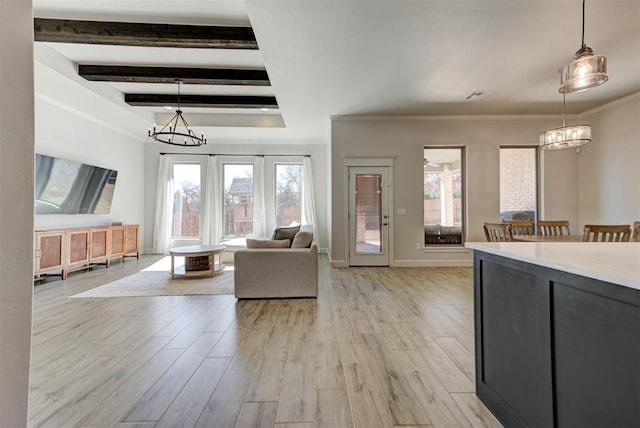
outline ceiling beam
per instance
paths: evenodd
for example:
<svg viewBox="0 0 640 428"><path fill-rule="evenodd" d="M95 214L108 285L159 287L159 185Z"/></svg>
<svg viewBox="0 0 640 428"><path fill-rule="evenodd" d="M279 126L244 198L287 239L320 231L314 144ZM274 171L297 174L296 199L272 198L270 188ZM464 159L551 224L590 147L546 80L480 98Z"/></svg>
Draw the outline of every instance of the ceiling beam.
<svg viewBox="0 0 640 428"><path fill-rule="evenodd" d="M179 80L186 84L231 85L254 86L271 86L266 70L253 69L201 68L165 67L125 66L103 65L93 65L79 64L78 69L79 75L88 80L94 81L149 83L174 83Z"/></svg>
<svg viewBox="0 0 640 428"><path fill-rule="evenodd" d="M85 21L38 18L34 18L34 40L44 42L76 43L87 44L115 45L155 47L201 48L236 49L258 49L257 41L251 27L211 26L118 22Z"/></svg>
<svg viewBox="0 0 640 428"><path fill-rule="evenodd" d="M218 108L262 108L277 109L278 105L275 97L269 96L246 96L214 95L188 95L182 94L180 97L180 106L185 107ZM132 106L177 106L178 102L178 95L152 94L125 94L125 102Z"/></svg>

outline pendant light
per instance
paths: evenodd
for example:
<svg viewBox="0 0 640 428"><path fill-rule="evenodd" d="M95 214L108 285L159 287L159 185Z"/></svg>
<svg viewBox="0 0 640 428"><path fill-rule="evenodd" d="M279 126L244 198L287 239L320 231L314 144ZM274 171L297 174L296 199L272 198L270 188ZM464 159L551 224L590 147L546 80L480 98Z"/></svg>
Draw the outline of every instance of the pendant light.
<svg viewBox="0 0 640 428"><path fill-rule="evenodd" d="M593 50L585 44L584 40L585 28L585 0L583 0L582 9L582 41L581 48L574 54L572 62L568 65L559 70L561 77L561 83L559 89L559 93L574 93L583 91L604 84L608 79L606 70L607 64L607 60L605 56L599 55L594 55Z"/></svg>
<svg viewBox="0 0 640 428"><path fill-rule="evenodd" d="M148 131L148 136L159 142L172 145L197 147L207 143L207 139L203 132L199 137L193 131L182 115L180 107L180 86L183 82L180 80L176 80L178 87L178 107L174 116L170 119L171 120L158 131L155 124ZM184 128L187 132L178 132L177 127Z"/></svg>
<svg viewBox="0 0 640 428"><path fill-rule="evenodd" d="M591 142L591 125L581 125L565 126L565 96L563 93L563 123L562 127L549 130L544 132L539 135L539 148L546 150L553 150L577 147L587 144Z"/></svg>

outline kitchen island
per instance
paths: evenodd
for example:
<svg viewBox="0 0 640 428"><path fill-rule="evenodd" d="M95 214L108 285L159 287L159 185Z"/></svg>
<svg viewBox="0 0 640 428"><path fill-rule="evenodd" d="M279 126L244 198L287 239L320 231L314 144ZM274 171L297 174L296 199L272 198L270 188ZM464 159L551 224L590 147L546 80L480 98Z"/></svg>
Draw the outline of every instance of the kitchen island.
<svg viewBox="0 0 640 428"><path fill-rule="evenodd" d="M640 426L640 243L509 243L466 243L467 247L474 249L474 284L476 375L476 394L505 426Z"/></svg>

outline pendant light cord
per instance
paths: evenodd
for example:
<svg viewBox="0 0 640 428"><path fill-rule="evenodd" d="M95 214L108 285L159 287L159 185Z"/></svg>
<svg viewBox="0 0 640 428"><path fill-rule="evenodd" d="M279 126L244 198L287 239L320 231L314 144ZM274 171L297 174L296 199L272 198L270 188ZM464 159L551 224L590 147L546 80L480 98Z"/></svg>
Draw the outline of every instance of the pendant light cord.
<svg viewBox="0 0 640 428"><path fill-rule="evenodd" d="M180 80L176 80L176 82L178 85L178 96L177 100L178 106L178 110L180 110L180 84L183 82Z"/></svg>
<svg viewBox="0 0 640 428"><path fill-rule="evenodd" d="M581 45L584 49L585 45L584 37L585 31L585 4L586 0L583 0L582 11L582 45Z"/></svg>

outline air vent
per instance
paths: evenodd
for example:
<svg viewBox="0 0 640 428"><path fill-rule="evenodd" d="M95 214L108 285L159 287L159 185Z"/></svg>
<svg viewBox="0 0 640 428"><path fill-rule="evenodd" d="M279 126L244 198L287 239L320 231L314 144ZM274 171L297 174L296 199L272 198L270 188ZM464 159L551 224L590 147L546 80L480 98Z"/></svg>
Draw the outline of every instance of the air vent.
<svg viewBox="0 0 640 428"><path fill-rule="evenodd" d="M478 91L474 91L465 98L465 100L470 101L477 101L482 99L491 94L491 91L481 90L476 90Z"/></svg>

